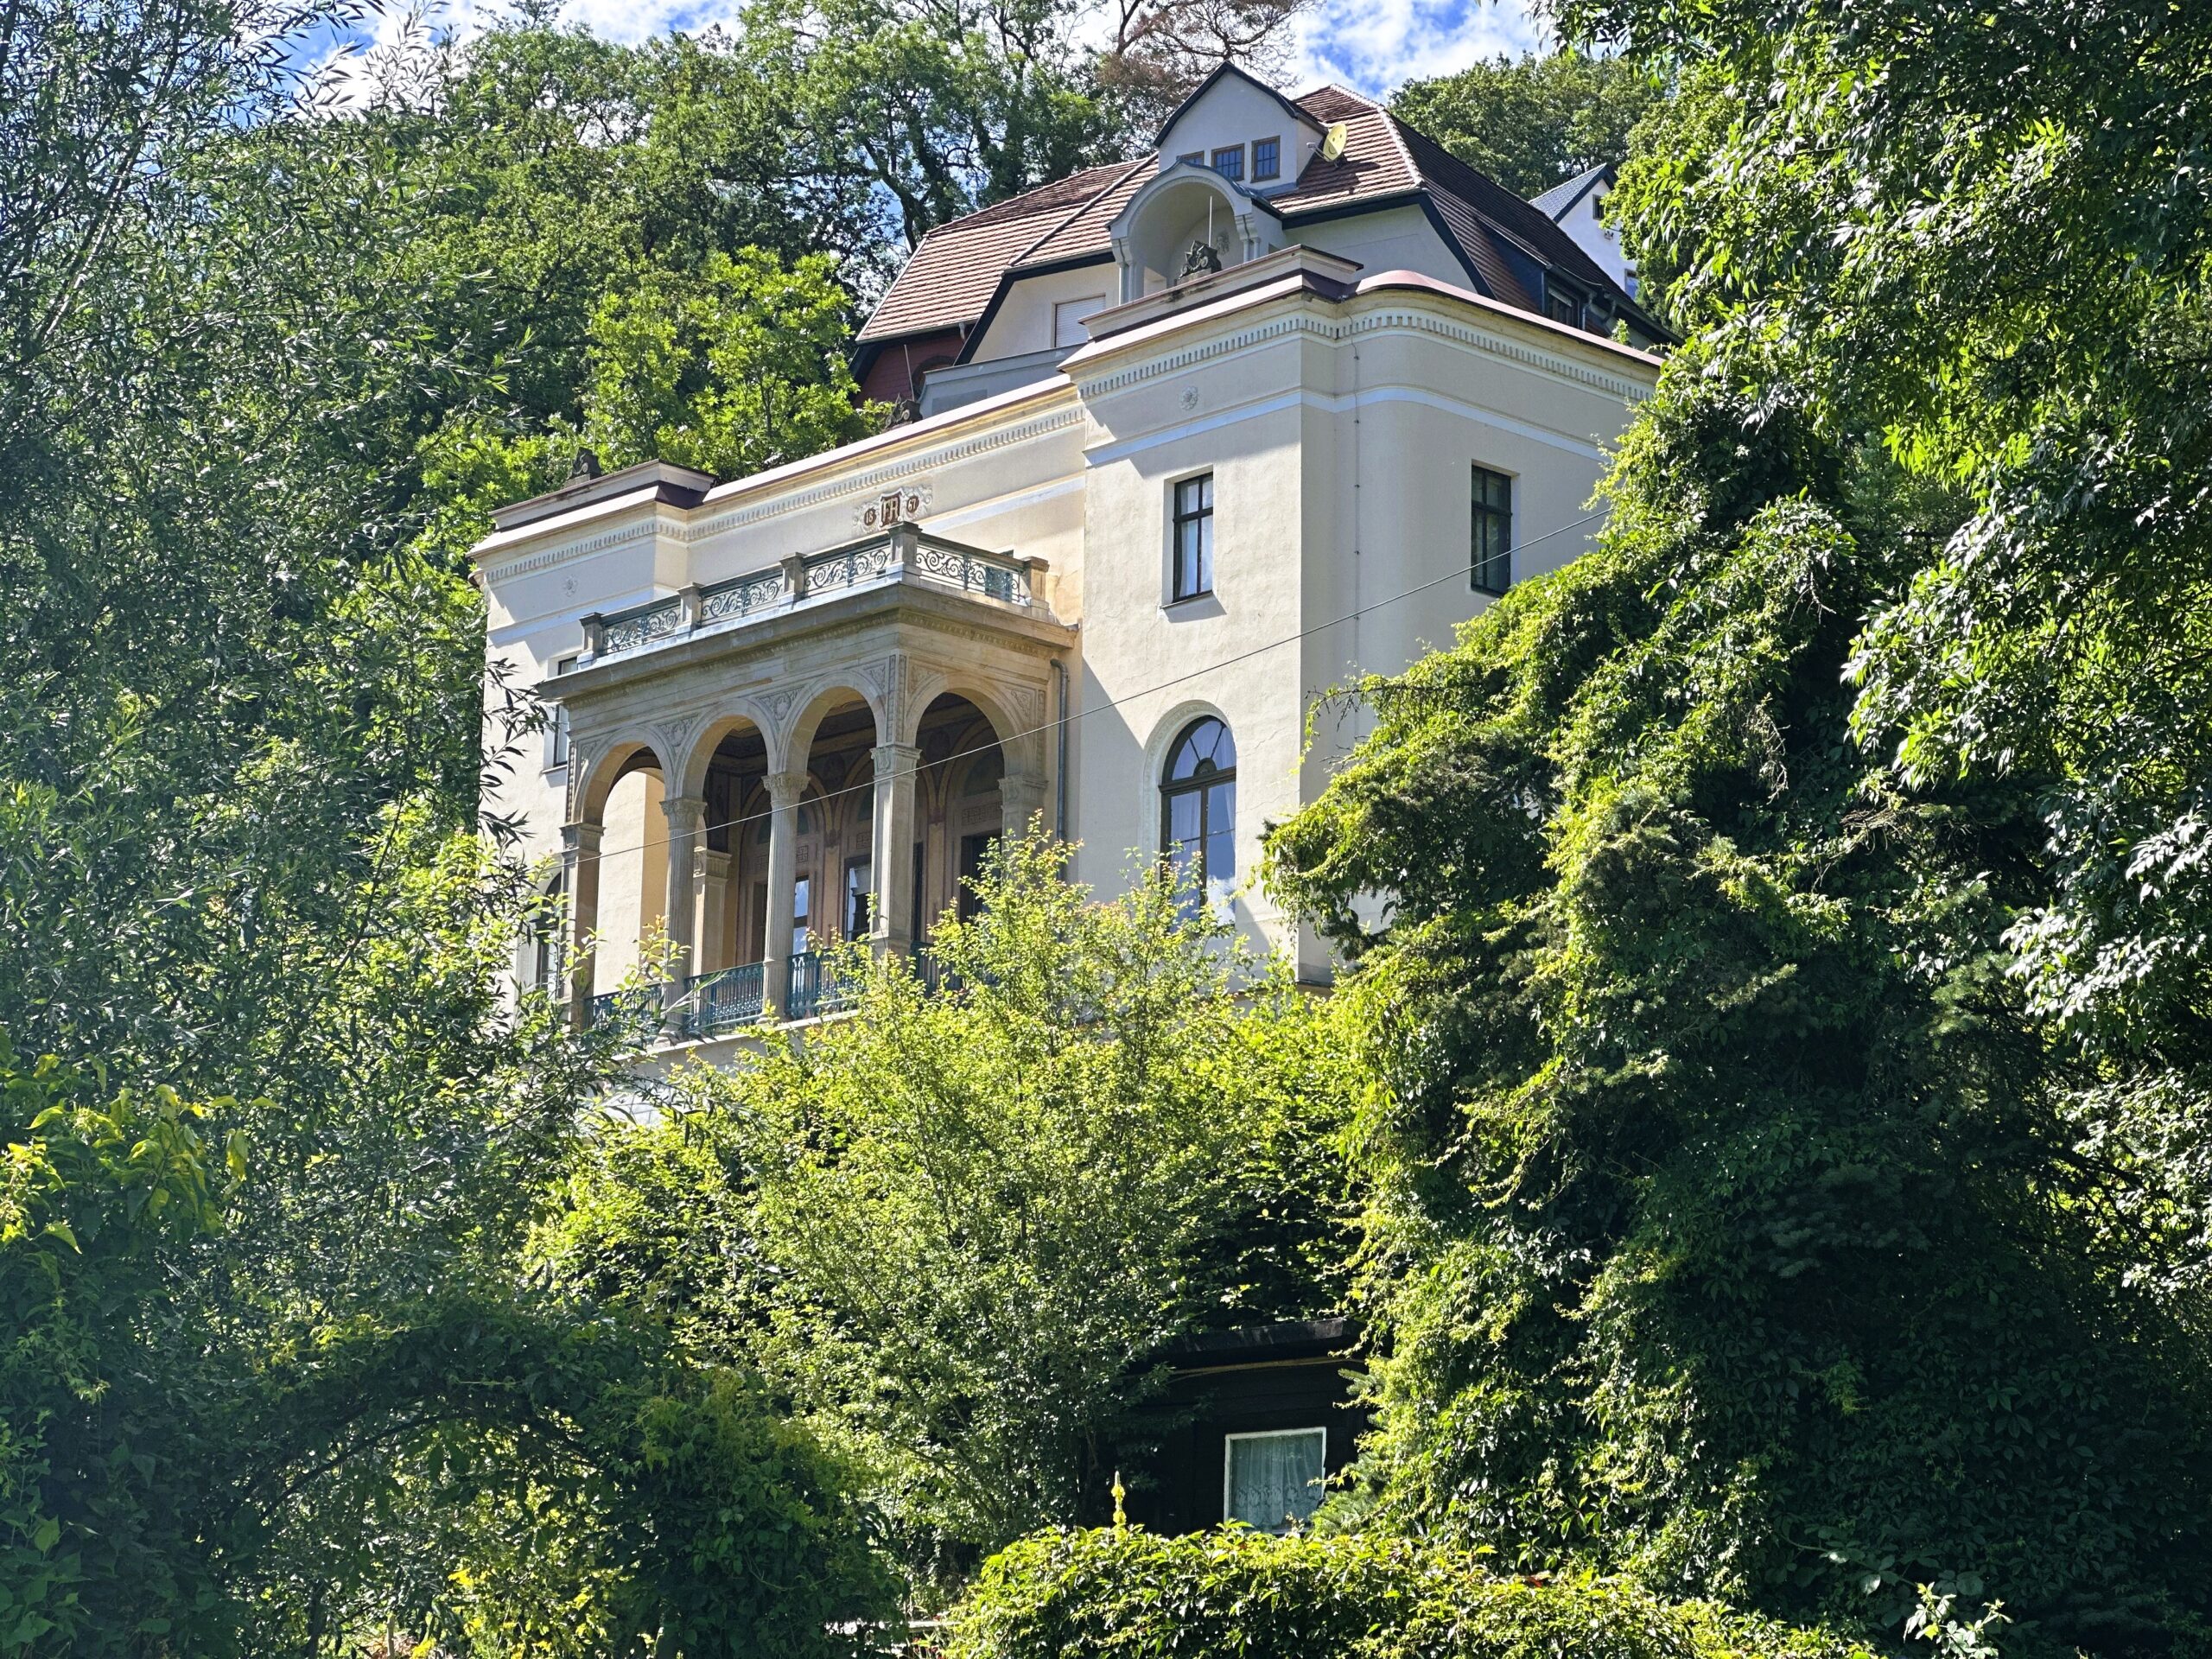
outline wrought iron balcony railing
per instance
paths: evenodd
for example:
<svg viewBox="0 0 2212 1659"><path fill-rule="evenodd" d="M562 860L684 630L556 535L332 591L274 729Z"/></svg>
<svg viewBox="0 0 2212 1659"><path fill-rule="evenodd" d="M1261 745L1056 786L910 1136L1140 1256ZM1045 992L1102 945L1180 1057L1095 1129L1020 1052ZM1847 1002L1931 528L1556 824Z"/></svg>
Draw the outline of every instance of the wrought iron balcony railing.
<svg viewBox="0 0 2212 1659"><path fill-rule="evenodd" d="M756 962L693 976L687 982L682 1028L688 1036L709 1036L760 1023L765 1014L765 963Z"/></svg>
<svg viewBox="0 0 2212 1659"><path fill-rule="evenodd" d="M756 961L687 978L670 1022L671 1036L690 1039L719 1036L766 1022L770 1019L766 994L766 963ZM808 1020L843 1008L852 1001L855 988L839 975L833 957L809 950L791 955L788 1006L779 1016L785 1023ZM589 1023L599 1024L617 1014L651 1005L658 994L650 987L635 986L591 996L587 1007ZM952 995L961 988L960 979L925 948L913 955L913 969L930 995Z"/></svg>
<svg viewBox="0 0 2212 1659"><path fill-rule="evenodd" d="M612 613L595 613L582 618L583 651L574 666L580 667L772 613L790 611L831 595L863 586L912 580L1026 608L1039 601L1044 560L996 553L923 533L908 523L870 538L810 555L795 555L776 566L709 585L689 587L675 595Z"/></svg>
<svg viewBox="0 0 2212 1659"><path fill-rule="evenodd" d="M790 959L791 979L788 1007L784 1014L786 1020L804 1020L842 1007L849 999L852 988L842 982L833 962L815 950L795 953Z"/></svg>

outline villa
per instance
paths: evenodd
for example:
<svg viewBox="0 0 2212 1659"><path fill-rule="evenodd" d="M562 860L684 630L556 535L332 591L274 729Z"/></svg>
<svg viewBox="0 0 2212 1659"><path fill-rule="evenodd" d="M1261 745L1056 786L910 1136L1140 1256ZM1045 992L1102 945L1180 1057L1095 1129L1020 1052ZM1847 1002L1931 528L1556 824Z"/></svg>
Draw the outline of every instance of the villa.
<svg viewBox="0 0 2212 1659"><path fill-rule="evenodd" d="M502 511L474 555L487 601L490 668L550 702L543 751L491 802L560 873L578 938L518 964L525 981L562 975L582 1014L635 970L641 940L664 931L678 960L664 990L667 1048L715 1058L763 1018L804 1018L821 1009L820 944L851 937L899 951L921 944L997 836L1035 825L1076 843L1072 875L1110 893L1145 859L1171 859L1254 944L1288 953L1302 979L1328 980L1328 949L1278 913L1250 882L1263 829L1313 798L1360 732L1349 718L1308 719L1329 689L1414 662L1516 582L1573 559L1602 525L1591 501L1610 444L1655 382L1661 329L1639 307L1587 187L1541 209L1465 166L1367 99L1330 87L1293 99L1224 67L1176 111L1149 154L1055 181L926 235L858 337L861 385L899 415L880 435L750 477L722 481L660 462L588 477Z"/></svg>

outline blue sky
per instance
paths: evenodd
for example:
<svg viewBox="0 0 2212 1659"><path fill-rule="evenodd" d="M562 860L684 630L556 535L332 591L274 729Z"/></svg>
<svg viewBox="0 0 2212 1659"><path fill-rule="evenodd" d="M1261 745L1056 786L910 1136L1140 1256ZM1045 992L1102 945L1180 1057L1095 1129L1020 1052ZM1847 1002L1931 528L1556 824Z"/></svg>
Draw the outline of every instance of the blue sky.
<svg viewBox="0 0 2212 1659"><path fill-rule="evenodd" d="M1546 31L1522 0L1318 0L1300 22L1294 87L1330 80L1379 97L1410 76L1443 73L1502 51L1515 54L1544 43ZM567 0L563 16L607 39L630 41L674 29L696 29L737 14L743 0ZM435 0L425 9L429 22L468 32L506 10L498 0ZM393 4L375 16L371 33L387 40L394 38L410 16L404 4Z"/></svg>

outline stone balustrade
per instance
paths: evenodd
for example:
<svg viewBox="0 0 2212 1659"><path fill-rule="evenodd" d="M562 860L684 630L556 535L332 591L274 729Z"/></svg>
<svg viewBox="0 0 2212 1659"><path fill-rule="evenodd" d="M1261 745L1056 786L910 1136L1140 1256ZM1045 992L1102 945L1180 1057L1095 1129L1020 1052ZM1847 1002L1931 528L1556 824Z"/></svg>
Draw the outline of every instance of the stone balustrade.
<svg viewBox="0 0 2212 1659"><path fill-rule="evenodd" d="M688 587L674 595L612 613L593 613L582 619L583 642L575 668L772 614L786 613L861 587L903 581L952 589L1002 604L1025 607L1040 601L1045 560L995 552L923 533L912 524L899 524L883 535L816 553L792 556L774 567L709 585Z"/></svg>

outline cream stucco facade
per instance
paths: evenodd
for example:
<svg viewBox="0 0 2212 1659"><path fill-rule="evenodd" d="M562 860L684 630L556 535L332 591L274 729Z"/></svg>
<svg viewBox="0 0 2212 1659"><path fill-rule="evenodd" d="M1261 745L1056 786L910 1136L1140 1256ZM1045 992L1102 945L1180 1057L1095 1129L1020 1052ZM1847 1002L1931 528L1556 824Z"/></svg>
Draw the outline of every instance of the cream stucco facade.
<svg viewBox="0 0 2212 1659"><path fill-rule="evenodd" d="M1264 830L1316 797L1359 734L1344 717L1312 718L1330 690L1410 664L1493 600L1478 584L1478 535L1507 532L1515 582L1573 559L1599 527L1592 499L1608 448L1656 377L1652 356L1465 287L1424 209L1389 202L1232 248L1223 270L1160 285L1093 262L1005 277L982 327L1000 343L959 368L982 395L833 452L728 483L656 463L589 479L503 512L477 552L494 678L538 690L558 715L542 752L520 758L489 802L561 881L574 918L565 983L581 1014L638 970L643 942L666 937L669 1043L715 1052L763 1014L808 1014L823 1005L815 949L827 938L867 937L886 950L920 945L995 835L1037 824L1074 842L1073 876L1112 893L1147 861L1174 855L1253 945L1289 954L1305 981L1329 978L1325 948L1287 923L1254 882ZM1116 246L1168 246L1143 210L1189 217L1197 169L1165 154L1153 181L1120 197ZM1204 851L1162 790L1179 738L1217 719ZM1281 111L1230 81L1223 109L1170 128L1208 138ZM1208 538L1211 580L1178 583L1177 537ZM1054 307L1084 301L1081 346L1053 345ZM1298 165L1323 130L1282 122L1283 152ZM1178 502L1211 504L1203 529L1178 529ZM522 976L553 972L562 953L541 951Z"/></svg>

